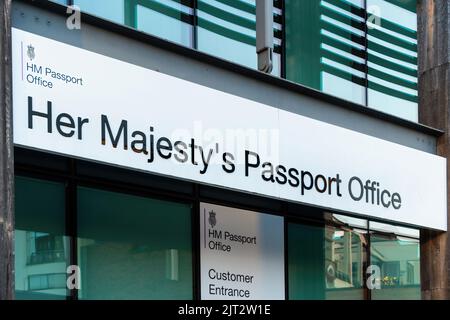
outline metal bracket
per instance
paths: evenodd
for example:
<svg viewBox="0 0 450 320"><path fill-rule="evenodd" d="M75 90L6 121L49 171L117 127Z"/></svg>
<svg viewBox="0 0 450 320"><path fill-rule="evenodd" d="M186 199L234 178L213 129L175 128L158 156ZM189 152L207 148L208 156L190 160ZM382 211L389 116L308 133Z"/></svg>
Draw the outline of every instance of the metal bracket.
<svg viewBox="0 0 450 320"><path fill-rule="evenodd" d="M273 66L273 0L256 0L256 50L258 61L258 70L267 73L271 73Z"/></svg>

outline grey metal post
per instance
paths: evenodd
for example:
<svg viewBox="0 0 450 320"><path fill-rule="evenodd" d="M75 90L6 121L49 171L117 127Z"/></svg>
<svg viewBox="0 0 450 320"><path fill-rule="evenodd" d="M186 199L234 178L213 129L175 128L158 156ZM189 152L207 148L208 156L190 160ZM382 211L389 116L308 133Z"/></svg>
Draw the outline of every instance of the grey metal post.
<svg viewBox="0 0 450 320"><path fill-rule="evenodd" d="M268 73L272 72L273 62L273 0L256 0L256 52L258 56L258 70Z"/></svg>
<svg viewBox="0 0 450 320"><path fill-rule="evenodd" d="M14 168L13 151L12 128L12 94L11 39L11 0L0 0L0 300L13 299L14 295L14 205L13 199L14 195Z"/></svg>

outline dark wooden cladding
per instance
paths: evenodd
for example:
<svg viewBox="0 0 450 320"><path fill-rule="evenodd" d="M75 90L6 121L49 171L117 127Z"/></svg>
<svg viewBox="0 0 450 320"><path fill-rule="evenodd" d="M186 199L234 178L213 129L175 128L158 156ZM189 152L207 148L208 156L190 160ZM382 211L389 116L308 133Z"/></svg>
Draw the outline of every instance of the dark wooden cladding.
<svg viewBox="0 0 450 320"><path fill-rule="evenodd" d="M5 300L14 298L14 226L14 203L13 199L14 193L14 167L13 152L12 129L12 102L11 98L12 86L11 61L11 0L1 0L0 3L0 113L0 300Z"/></svg>
<svg viewBox="0 0 450 320"><path fill-rule="evenodd" d="M450 83L449 72L449 66L450 58L449 54L450 46L448 41L450 24L449 10L450 2L439 0L418 0L417 6L418 26L419 96L419 122L440 129L446 132L437 139L437 153L448 160L450 155L450 122L449 113L450 109L449 90ZM423 299L450 299L449 269L450 249L448 234L444 232L421 230L421 282ZM447 185L450 180L450 162L447 162ZM450 197L450 190L447 186L447 202Z"/></svg>

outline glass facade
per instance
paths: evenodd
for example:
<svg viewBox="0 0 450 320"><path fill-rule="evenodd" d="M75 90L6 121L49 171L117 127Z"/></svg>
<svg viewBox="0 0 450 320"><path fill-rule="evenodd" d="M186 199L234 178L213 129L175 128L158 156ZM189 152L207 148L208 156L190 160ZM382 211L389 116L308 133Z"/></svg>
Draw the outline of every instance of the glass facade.
<svg viewBox="0 0 450 320"><path fill-rule="evenodd" d="M192 299L199 298L197 289L199 276L197 268L196 217L200 198L197 185L166 193L157 188L151 192L135 181L111 182L107 172L97 180L62 170L49 170L52 181L26 173L16 177L16 206L15 259L16 295L18 299ZM274 75L347 100L417 122L417 26L414 0L274 0ZM285 251L287 298L295 300L378 299L421 299L419 231L320 211L317 218L305 221L301 211L292 216L280 209L274 213L285 216ZM75 0L70 2L79 6L85 12L251 68L256 68L255 37L255 0L119 0L97 1ZM79 265L81 273L80 291L68 290L66 286L66 267L74 264ZM380 287L371 291L368 287L367 266L376 266L374 283ZM61 4L70 4L64 0L57 0ZM222 205L231 205L218 198ZM132 173L126 171L122 178ZM256 211L262 207L249 208Z"/></svg>
<svg viewBox="0 0 450 320"><path fill-rule="evenodd" d="M66 289L67 266L75 264L80 267L80 290L76 291L76 299L195 299L195 278L199 277L194 261L198 247L193 242L193 233L200 232L193 225L196 201L185 202L158 200L149 196L138 196L122 192L82 186L72 187L69 181L59 182L16 176L16 231L15 235L16 267L16 295L18 299L65 299L73 296L73 291ZM420 299L420 256L418 230L383 224L336 214L323 213L323 221L319 210L317 223L302 221L302 213L298 211L298 218L285 218L286 229L286 252L288 299L305 300ZM369 290L367 269L369 265L377 267L379 271L371 283L379 284L379 289Z"/></svg>
<svg viewBox="0 0 450 320"><path fill-rule="evenodd" d="M365 64L364 51L364 15L363 0L350 2L343 1L331 1L285 0L286 18L286 77L291 80L305 85L343 98L361 104L365 104L364 68Z"/></svg>
<svg viewBox="0 0 450 320"><path fill-rule="evenodd" d="M133 196L88 188L80 187L78 191L78 234L77 245L78 263L81 269L82 279L79 299L192 299L192 256L190 207L186 205Z"/></svg>
<svg viewBox="0 0 450 320"><path fill-rule="evenodd" d="M16 205L15 212L15 275L16 299L65 299L67 294L66 285L66 270L70 257L70 248L68 239L66 235L65 206L65 184L63 183L39 180L31 178L16 177L15 201Z"/></svg>
<svg viewBox="0 0 450 320"><path fill-rule="evenodd" d="M301 0L285 0L286 64L286 75L288 79L354 102L413 121L418 121L417 92L417 33L416 0L403 1L393 0L323 0L319 1Z"/></svg>
<svg viewBox="0 0 450 320"><path fill-rule="evenodd" d="M68 194L68 184L18 176L16 181L15 277L16 278L16 299L65 299L71 294L67 287L67 266L77 264L80 268L80 289L77 295L78 299L193 299L191 215L191 209L189 205L82 187ZM73 209L66 205L67 197L77 198L77 226L67 221L73 213ZM76 230L75 235L67 236L67 229Z"/></svg>
<svg viewBox="0 0 450 320"><path fill-rule="evenodd" d="M256 33L255 0L231 1L205 0L198 0L198 49L216 56L253 68L257 69L256 42ZM274 16L274 37L275 35L274 69L273 73L279 76L281 71L281 18L282 12L280 8L275 5Z"/></svg>
<svg viewBox="0 0 450 320"><path fill-rule="evenodd" d="M200 0L196 1L190 0L185 1L175 0L121 0L105 1L76 0L72 3L79 6L82 11L120 24L124 24L139 30L176 43L199 50L218 57L252 68L257 68L256 45L256 20L255 16L256 6L255 0ZM281 76L282 26L282 13L280 1L275 1L274 14L274 67L272 73L277 76ZM66 0L53 1L62 4L69 4Z"/></svg>
<svg viewBox="0 0 450 320"><path fill-rule="evenodd" d="M420 281L420 250L418 236L418 230L371 222L339 215L329 215L326 224L288 223L288 270L289 298L295 300L358 300L362 299L383 300L389 299L398 300L421 300ZM379 272L371 273L363 271L369 266L376 267ZM369 290L368 283L372 284L375 289Z"/></svg>
<svg viewBox="0 0 450 320"><path fill-rule="evenodd" d="M368 44L367 50L368 72L368 90L367 94L368 106L414 121L418 121L417 78L417 27L416 0L367 0L369 15L374 16L369 21L369 25L367 38ZM373 24L379 21L379 25Z"/></svg>
<svg viewBox="0 0 450 320"><path fill-rule="evenodd" d="M193 33L193 9L180 3L169 1L136 1L135 7L127 9L131 12L129 19L129 24L137 29L157 36L192 48L194 44Z"/></svg>
<svg viewBox="0 0 450 320"><path fill-rule="evenodd" d="M358 229L362 224L366 224L364 220L353 219L343 216L336 216L330 215L331 219L326 225L313 225L297 223L289 223L288 230L288 238L289 298L295 300L311 299L326 300L365 300L366 294L364 290L365 280L364 270L367 265L367 229ZM361 223L355 227L343 222L349 220L356 220Z"/></svg>
<svg viewBox="0 0 450 320"><path fill-rule="evenodd" d="M380 273L380 283L381 289L372 291L372 299L377 300L399 300L404 299L413 300L417 300L421 299L420 279L420 247L418 230L397 227L385 224L371 222L370 246L371 248L371 264L379 267Z"/></svg>
<svg viewBox="0 0 450 320"><path fill-rule="evenodd" d="M418 122L417 87L417 31L416 0L274 0L274 68L272 74L362 105L412 121ZM200 0L196 1L164 0L104 0L98 1L77 0L73 2L86 12L204 52L255 69L257 65L255 45L255 0ZM57 3L68 3L62 0Z"/></svg>
<svg viewBox="0 0 450 320"><path fill-rule="evenodd" d="M125 22L124 17L124 0L98 0L94 1L88 0L74 0L73 4L90 13L94 15L100 16L105 19L118 23L122 24ZM62 0L58 2L63 2Z"/></svg>

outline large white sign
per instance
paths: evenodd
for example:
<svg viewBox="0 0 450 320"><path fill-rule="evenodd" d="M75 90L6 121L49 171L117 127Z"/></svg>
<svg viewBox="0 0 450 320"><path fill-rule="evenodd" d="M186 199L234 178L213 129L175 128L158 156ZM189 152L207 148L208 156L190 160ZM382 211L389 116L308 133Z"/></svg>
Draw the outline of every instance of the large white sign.
<svg viewBox="0 0 450 320"><path fill-rule="evenodd" d="M324 208L437 229L446 230L446 159L308 118L164 74L127 63L13 28L13 45L14 143L19 145L183 179L318 206Z"/></svg>
<svg viewBox="0 0 450 320"><path fill-rule="evenodd" d="M203 203L200 206L200 231L201 298L215 300L284 300L285 296L284 257L284 225L282 217L215 205Z"/></svg>

